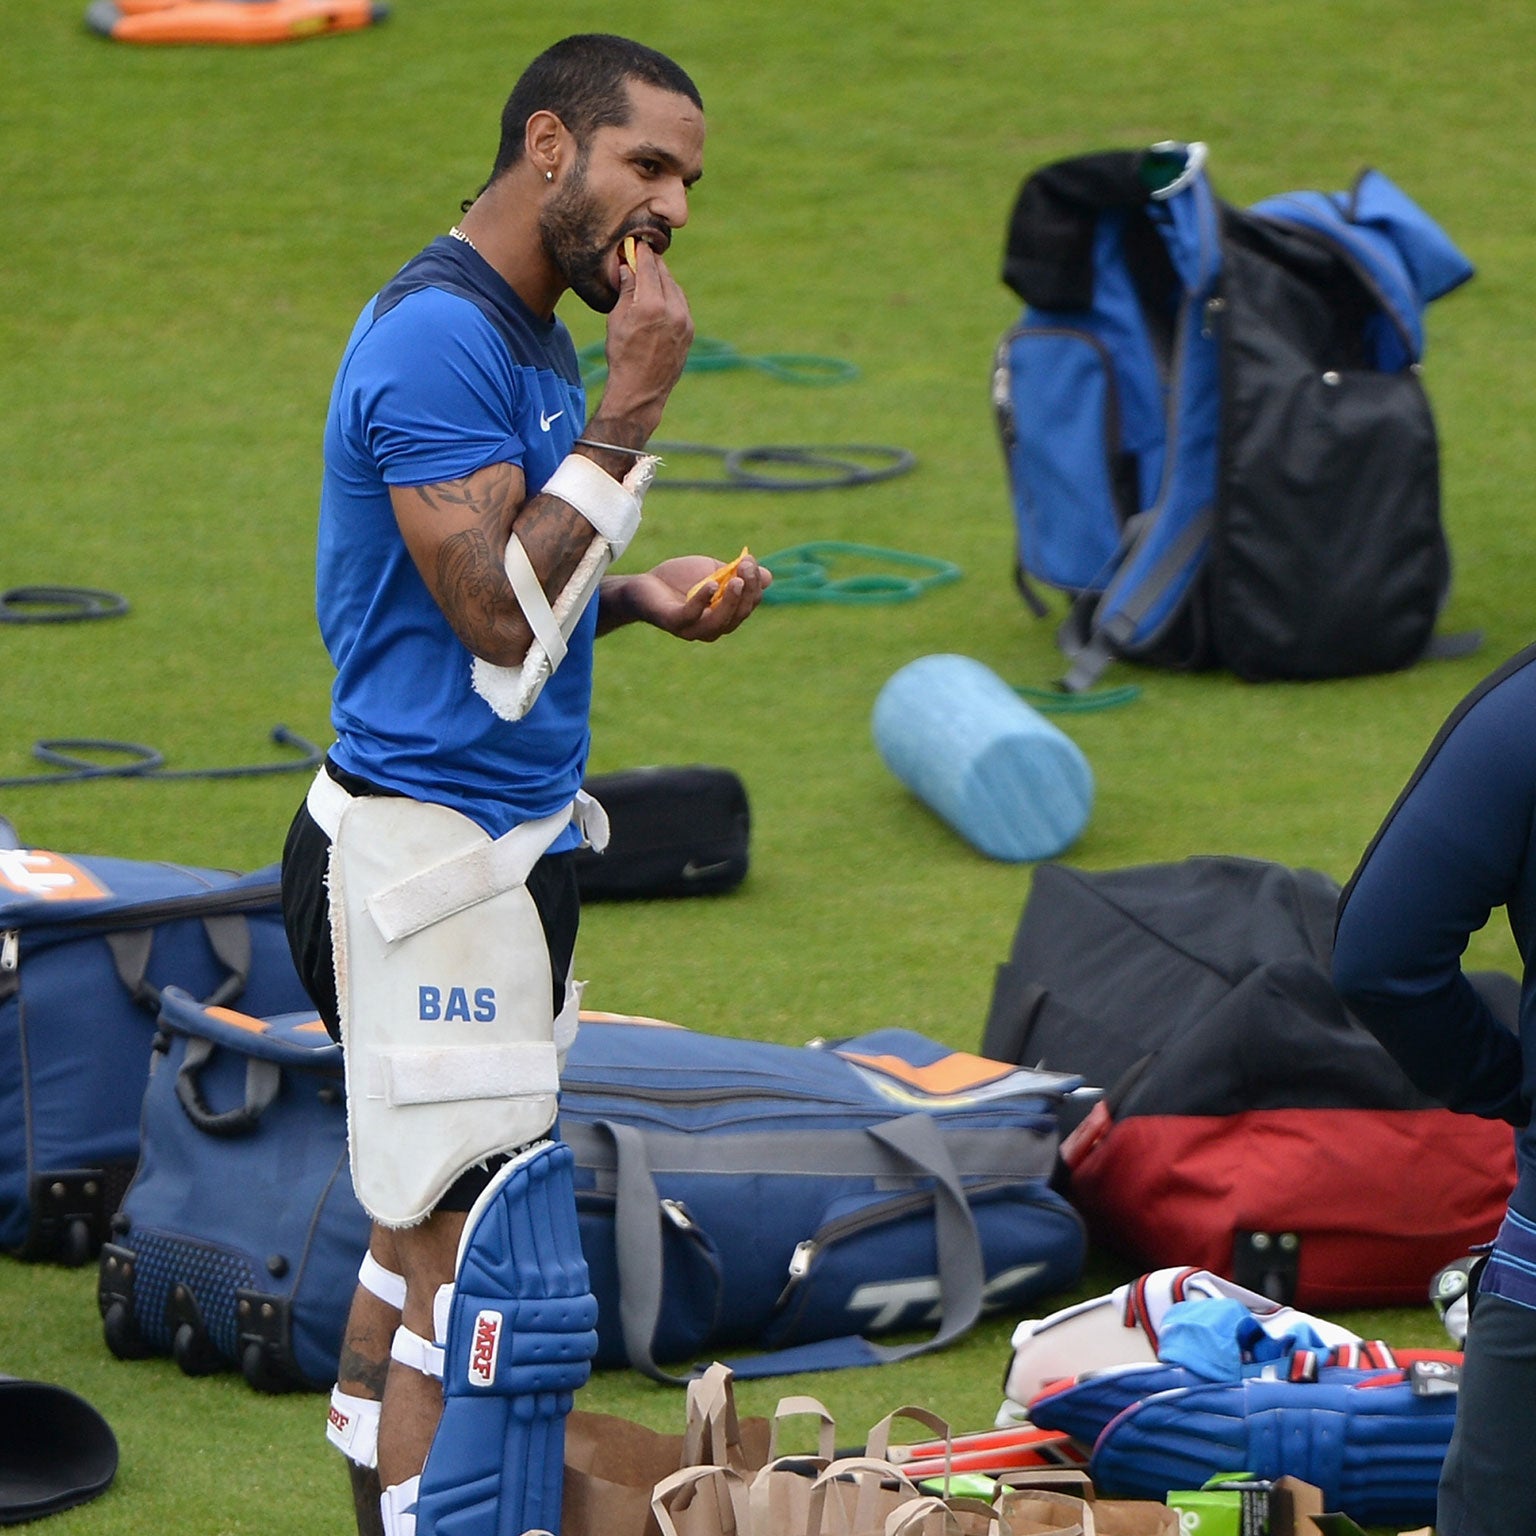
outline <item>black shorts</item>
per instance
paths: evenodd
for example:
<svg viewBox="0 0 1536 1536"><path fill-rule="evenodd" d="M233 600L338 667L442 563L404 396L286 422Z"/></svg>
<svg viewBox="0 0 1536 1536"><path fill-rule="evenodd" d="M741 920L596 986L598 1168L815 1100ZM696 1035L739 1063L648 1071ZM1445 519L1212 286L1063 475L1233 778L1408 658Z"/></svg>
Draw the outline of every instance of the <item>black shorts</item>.
<svg viewBox="0 0 1536 1536"><path fill-rule="evenodd" d="M299 977L333 1040L341 1039L327 884L330 840L302 803L291 823L283 852L281 878L283 914L289 945ZM551 963L553 1010L557 1016L565 1004L565 985L574 953L580 910L574 852L544 855L532 869L527 884L544 930ZM468 1210L503 1158L484 1169L474 1168L458 1180L438 1206L443 1209ZM390 793L327 762L325 771L353 796L382 795Z"/></svg>

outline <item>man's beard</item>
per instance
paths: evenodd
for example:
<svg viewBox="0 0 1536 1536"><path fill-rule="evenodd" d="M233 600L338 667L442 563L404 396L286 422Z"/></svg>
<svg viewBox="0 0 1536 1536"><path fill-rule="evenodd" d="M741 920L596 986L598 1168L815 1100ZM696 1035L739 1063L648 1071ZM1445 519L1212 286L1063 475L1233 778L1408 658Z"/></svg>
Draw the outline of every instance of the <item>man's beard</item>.
<svg viewBox="0 0 1536 1536"><path fill-rule="evenodd" d="M572 292L597 313L609 313L616 305L619 295L607 276L606 266L611 240L601 227L600 218L587 192L584 164L579 161L562 184L547 201L539 218L539 231L545 253L561 273Z"/></svg>

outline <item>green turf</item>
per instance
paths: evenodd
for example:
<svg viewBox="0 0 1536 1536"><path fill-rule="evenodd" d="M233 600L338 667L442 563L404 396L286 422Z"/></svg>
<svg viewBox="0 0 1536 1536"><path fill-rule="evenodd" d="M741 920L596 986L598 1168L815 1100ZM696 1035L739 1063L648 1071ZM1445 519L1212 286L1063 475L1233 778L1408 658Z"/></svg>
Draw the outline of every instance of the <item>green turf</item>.
<svg viewBox="0 0 1536 1536"><path fill-rule="evenodd" d="M80 0L6 0L0 11L4 219L0 279L0 585L79 583L122 592L131 616L93 625L0 626L0 777L27 773L39 738L102 737L148 743L178 769L274 760L267 734L280 722L324 744L329 672L311 614L311 565L321 419L338 351L364 298L454 215L488 171L500 106L521 63L565 30L626 30L672 52L695 73L708 107L707 174L672 259L702 334L751 355L809 352L854 364L855 381L809 389L752 369L688 374L675 393L663 434L713 445L879 443L913 450L917 471L877 486L805 494L658 492L628 564L700 547L721 557L824 539L862 541L955 562L964 578L903 605L769 608L726 645L691 648L632 631L603 642L592 767L703 761L736 768L753 799L752 875L740 893L718 900L591 909L578 952L590 1004L790 1042L896 1022L974 1048L1031 872L984 859L900 788L875 755L869 717L878 688L902 663L935 650L971 654L1017 685L1055 676L1051 624L1031 621L1011 587L1011 515L987 396L992 348L1018 307L998 278L1005 221L1021 176L1056 156L1175 137L1208 140L1217 192L1238 203L1297 186L1337 187L1376 164L1436 215L1480 269L1470 286L1430 310L1426 377L1441 428L1446 514L1458 568L1447 624L1486 632L1480 655L1385 677L1295 687L1114 670L1144 690L1131 707L1063 720L1096 774L1094 814L1071 860L1097 868L1231 852L1346 874L1442 717L1479 676L1528 641L1535 166L1522 130L1536 17L1522 0L1453 7L1373 0L905 4L882 0L730 7L692 0L537 8L495 0L400 0L383 28L279 48L132 50L86 33ZM103 1407L123 1438L123 1469L113 1494L49 1527L65 1534L345 1530L342 1476L319 1437L319 1399L262 1399L230 1379L186 1381L168 1363L117 1363L101 1344L90 1274L0 1262L0 1371L66 1382ZM233 782L97 783L0 791L0 811L39 847L250 868L275 859L302 780L284 776ZM908 1366L744 1388L754 1412L788 1389L819 1392L853 1438L898 1402L919 1400L974 1428L995 1411L1012 1319L997 1319L948 1354ZM581 1399L671 1428L680 1397L633 1376L606 1374ZM1400 1344L1443 1338L1424 1307L1353 1321ZM1498 923L1472 944L1476 964L1516 963ZM598 320L573 305L566 316L580 345L601 339ZM1121 1272L1098 1256L1080 1293L1106 1288Z"/></svg>

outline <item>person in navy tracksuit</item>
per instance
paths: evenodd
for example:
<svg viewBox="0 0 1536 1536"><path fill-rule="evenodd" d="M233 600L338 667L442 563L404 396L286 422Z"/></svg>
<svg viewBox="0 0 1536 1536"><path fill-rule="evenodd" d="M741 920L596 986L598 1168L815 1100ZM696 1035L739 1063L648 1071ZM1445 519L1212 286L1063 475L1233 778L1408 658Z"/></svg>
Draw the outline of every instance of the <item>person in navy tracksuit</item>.
<svg viewBox="0 0 1536 1536"><path fill-rule="evenodd" d="M1536 1133L1529 1111L1536 1092L1536 645L1521 651L1476 688L1449 717L1370 845L1340 900L1333 963L1334 981L1346 1005L1376 1036L1418 1088L1458 1111L1507 1120L1516 1130L1517 1182L1478 1289L1468 1333L1456 1428L1440 1482L1437 1536L1491 1536L1532 1529L1536 1498ZM1502 1026L1463 972L1461 958L1469 938L1502 906L1524 963L1517 1034Z"/></svg>

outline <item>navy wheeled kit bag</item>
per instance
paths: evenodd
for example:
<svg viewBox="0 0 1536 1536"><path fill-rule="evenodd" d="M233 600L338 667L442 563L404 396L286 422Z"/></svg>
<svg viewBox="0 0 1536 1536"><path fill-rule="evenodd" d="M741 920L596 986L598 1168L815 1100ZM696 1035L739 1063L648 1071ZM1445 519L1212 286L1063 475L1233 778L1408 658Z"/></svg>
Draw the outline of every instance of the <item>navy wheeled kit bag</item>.
<svg viewBox="0 0 1536 1536"><path fill-rule="evenodd" d="M218 1006L203 1005L178 988L165 989L144 1101L139 1167L112 1222L112 1238L100 1251L98 1296L107 1346L122 1359L167 1353L191 1376L236 1369L258 1390L324 1389L334 1382L340 1342L369 1231L369 1220L355 1197L348 1167L341 1051L312 1009L261 1020Z"/></svg>
<svg viewBox="0 0 1536 1536"><path fill-rule="evenodd" d="M139 1117L161 989L171 983L204 998L268 1015L308 1006L283 934L276 866L245 875L177 864L0 848L0 1247L24 1258L83 1263L95 1253L137 1161Z"/></svg>
<svg viewBox="0 0 1536 1536"><path fill-rule="evenodd" d="M652 1021L587 1013L564 1068L559 1133L575 1153L579 1235L599 1308L597 1366L633 1366L660 1380L679 1381L659 1366L731 1347L769 1352L734 1364L742 1377L880 1362L948 1344L985 1312L1014 1309L1077 1282L1085 1259L1084 1223L1050 1186L1060 1095L1081 1080L956 1053L909 1030L885 1030L831 1047L795 1047L699 1033ZM169 1353L190 1373L238 1368L260 1390L329 1386L369 1225L350 1184L340 1054L310 1011L261 1021L166 990L153 1070L144 1096L143 1157L100 1259L99 1299L108 1346L122 1358ZM929 1330L924 1340L887 1350L865 1335Z"/></svg>
<svg viewBox="0 0 1536 1536"><path fill-rule="evenodd" d="M1026 1070L953 1050L908 1029L888 1029L829 1045L794 1047L631 1022L584 1022L562 1077L560 1133L574 1150L583 1248L600 1305L597 1365L629 1364L659 1380L677 1380L658 1365L738 1348L768 1352L729 1362L742 1379L897 1360L958 1339L984 1312L1019 1308L1080 1278L1087 1244L1080 1216L1048 1184L1057 1153L1057 1106L1081 1078ZM929 1330L924 1341L894 1348L873 1344L867 1334Z"/></svg>

